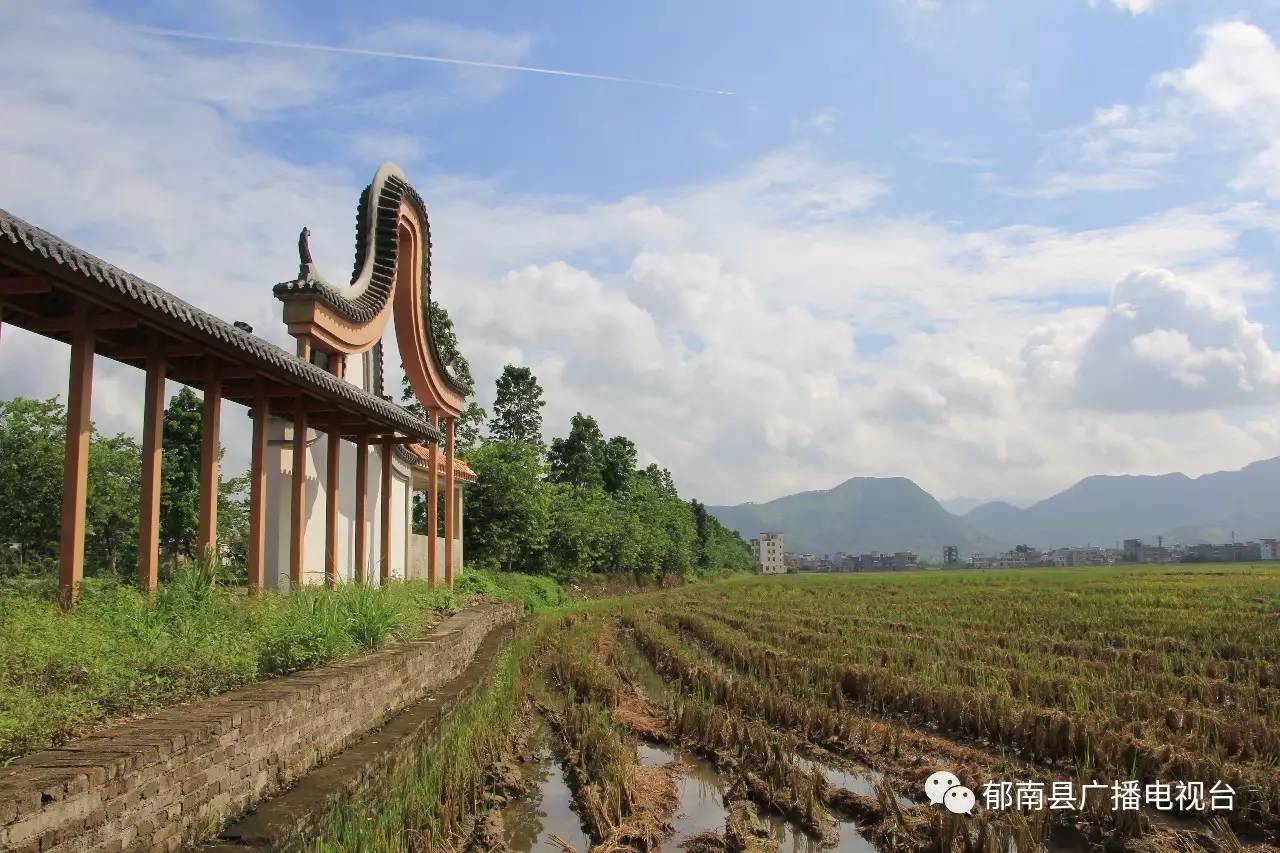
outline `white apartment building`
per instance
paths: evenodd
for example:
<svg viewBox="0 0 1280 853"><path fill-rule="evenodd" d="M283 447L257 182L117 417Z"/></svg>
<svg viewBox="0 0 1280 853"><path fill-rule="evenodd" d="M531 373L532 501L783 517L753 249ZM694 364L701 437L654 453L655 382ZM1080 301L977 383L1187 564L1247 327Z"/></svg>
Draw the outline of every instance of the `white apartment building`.
<svg viewBox="0 0 1280 853"><path fill-rule="evenodd" d="M787 571L784 554L784 537L782 532L765 532L750 540L752 551L758 566L762 574L782 574Z"/></svg>

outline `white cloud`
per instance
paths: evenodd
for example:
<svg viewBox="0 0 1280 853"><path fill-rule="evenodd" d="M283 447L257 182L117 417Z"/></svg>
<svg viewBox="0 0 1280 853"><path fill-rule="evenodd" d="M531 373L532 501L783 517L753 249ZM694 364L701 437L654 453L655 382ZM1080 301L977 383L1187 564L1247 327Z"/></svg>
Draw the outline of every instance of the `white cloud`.
<svg viewBox="0 0 1280 853"><path fill-rule="evenodd" d="M1137 269L1120 280L1113 288L1110 306L1103 320L1082 348L1077 390L1085 403L1106 409L1141 411L1176 411L1274 402L1280 389L1280 357L1267 343L1261 324L1249 321L1243 302L1190 279L1155 269Z"/></svg>
<svg viewBox="0 0 1280 853"><path fill-rule="evenodd" d="M1089 0L1090 6L1095 7L1106 4L1135 16L1152 11L1156 5L1156 0Z"/></svg>
<svg viewBox="0 0 1280 853"><path fill-rule="evenodd" d="M1236 182L1237 189L1260 189L1272 197L1280 197L1280 51L1271 36L1259 27L1242 21L1219 23L1202 31L1203 48L1200 57L1190 67L1161 75L1159 81L1211 114L1214 122L1213 134L1221 135L1223 118L1239 141L1252 151Z"/></svg>

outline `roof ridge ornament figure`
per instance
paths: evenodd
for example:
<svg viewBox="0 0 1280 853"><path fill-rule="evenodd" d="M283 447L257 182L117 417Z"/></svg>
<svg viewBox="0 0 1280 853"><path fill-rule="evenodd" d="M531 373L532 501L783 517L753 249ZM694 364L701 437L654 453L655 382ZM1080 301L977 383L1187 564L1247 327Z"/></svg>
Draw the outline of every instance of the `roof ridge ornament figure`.
<svg viewBox="0 0 1280 853"><path fill-rule="evenodd" d="M304 226L301 230L298 241L298 248L300 261L298 279L300 281L312 281L316 276L315 266L309 244L311 233L308 227Z"/></svg>

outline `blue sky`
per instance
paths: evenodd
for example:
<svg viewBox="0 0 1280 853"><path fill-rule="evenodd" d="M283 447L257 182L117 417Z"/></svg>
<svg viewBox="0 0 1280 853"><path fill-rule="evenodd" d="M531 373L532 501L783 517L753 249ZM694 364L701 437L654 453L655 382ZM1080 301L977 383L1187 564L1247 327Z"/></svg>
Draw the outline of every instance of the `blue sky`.
<svg viewBox="0 0 1280 853"><path fill-rule="evenodd" d="M645 456L671 467L685 491L716 503L766 498L859 475L908 475L939 496L1038 498L1093 472L1212 471L1280 453L1276 272L1280 187L1280 4L1136 0L1026 2L877 0L861 3L301 4L224 0L185 10L166 3L58 2L0 10L0 113L0 205L226 316L251 320L262 335L285 341L268 286L292 273L294 235L304 223L327 270L348 268L355 195L384 158L397 161L429 202L437 245L436 292L453 313L486 400L503 362L529 363L548 388L548 434L581 409L636 440ZM733 91L732 96L629 83L249 44L232 40L296 43L521 65ZM53 345L17 335L4 337L0 356L50 365L36 375L0 371L0 393L57 393L62 379ZM106 428L136 430L137 377L103 364L94 415ZM215 40L158 35L155 28L214 36Z"/></svg>

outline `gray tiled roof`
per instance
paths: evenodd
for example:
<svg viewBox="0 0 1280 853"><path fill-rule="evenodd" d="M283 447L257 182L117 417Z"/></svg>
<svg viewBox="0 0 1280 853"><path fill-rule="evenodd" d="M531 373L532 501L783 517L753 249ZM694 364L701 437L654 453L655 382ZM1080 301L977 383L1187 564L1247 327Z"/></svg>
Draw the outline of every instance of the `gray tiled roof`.
<svg viewBox="0 0 1280 853"><path fill-rule="evenodd" d="M440 441L442 437L439 430L400 407L297 357L281 348L193 306L159 287L118 268L0 208L0 258L11 257L23 264L43 269L58 280L82 283L87 291L101 289L126 297L136 304L140 317L155 312L180 321L195 342L206 342L218 349L232 348L279 374L286 374L299 384L345 400L375 414L402 431Z"/></svg>

